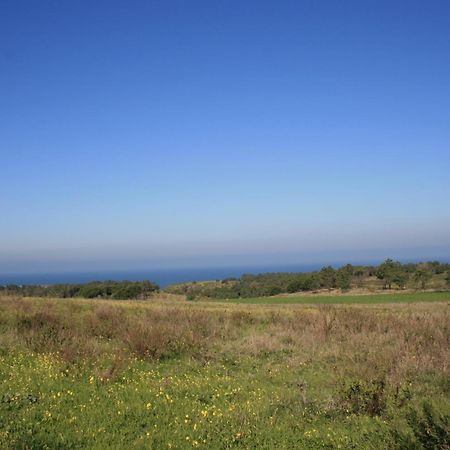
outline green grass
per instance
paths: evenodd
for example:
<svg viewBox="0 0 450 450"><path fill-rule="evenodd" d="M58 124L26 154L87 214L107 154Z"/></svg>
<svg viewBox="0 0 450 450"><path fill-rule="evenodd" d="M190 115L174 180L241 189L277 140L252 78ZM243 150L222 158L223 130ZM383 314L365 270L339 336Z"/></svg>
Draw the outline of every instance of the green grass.
<svg viewBox="0 0 450 450"><path fill-rule="evenodd" d="M325 405L331 389L327 380L317 376L320 368L276 363L270 357L259 360L241 358L205 366L197 361L187 359L168 361L159 364L137 361L130 362L120 379L111 384L92 374L92 369L67 367L56 355L48 356L18 354L1 360L2 367L3 393L1 408L2 429L0 436L2 448L64 449L77 448L102 449L108 448L177 449L200 448L213 449L240 448L258 449L327 448L344 448L373 449L384 448L391 440L388 426L382 419L352 414L338 414ZM312 399L303 401L297 394L299 381L313 386Z"/></svg>
<svg viewBox="0 0 450 450"><path fill-rule="evenodd" d="M363 307L356 305L304 306L274 306L187 302L134 302L0 298L0 448L11 449L259 449L346 449L447 448L450 444L449 419L445 417L450 399L449 352L448 348L450 311L445 303L416 303L405 308L389 305ZM411 411L419 411L419 424L424 415L420 407L425 400L431 402L435 417L425 430L439 430L440 447L432 446L426 433L423 446L406 420Z"/></svg>
<svg viewBox="0 0 450 450"><path fill-rule="evenodd" d="M450 292L422 292L418 293L404 293L382 294L357 295L311 296L286 296L246 298L232 299L225 301L230 302L244 304L311 304L315 305L326 304L378 304L401 303L438 302L443 302L450 301Z"/></svg>
<svg viewBox="0 0 450 450"><path fill-rule="evenodd" d="M3 369L2 378L8 377L3 386L2 414L3 428L0 439L5 448L89 448L94 449L117 448L148 448L152 449L173 448L250 448L254 449L327 448L376 448L389 441L389 427L380 420L355 415L330 418L326 407L324 395L316 395L314 401L306 406L294 394L297 381L312 378L315 369L276 365L266 360L259 361L255 369L255 361L241 359L204 366L198 362L187 359L155 364L137 361L129 363L121 378L113 383L103 381L87 368L81 369L68 368L55 356L36 356L32 358L23 354L1 360L3 367L8 367L8 373ZM322 379L314 385L327 387Z"/></svg>

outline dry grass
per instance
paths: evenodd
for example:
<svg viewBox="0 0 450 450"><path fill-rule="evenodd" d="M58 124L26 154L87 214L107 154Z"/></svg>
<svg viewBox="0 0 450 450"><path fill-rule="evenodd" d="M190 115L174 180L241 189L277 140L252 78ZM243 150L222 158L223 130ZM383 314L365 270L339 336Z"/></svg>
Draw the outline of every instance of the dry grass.
<svg viewBox="0 0 450 450"><path fill-rule="evenodd" d="M11 404L12 400L35 392L34 381L41 387L41 373L47 373L46 385L54 396L54 371L71 374L66 390L77 390L90 399L94 388L104 408L113 410L115 423L110 435L126 426L114 409L127 405L134 397L129 433L139 430L139 424L151 417L167 435L164 439L171 439L197 404L200 418L210 401L221 401L222 414L229 414L233 421L233 435L258 427L253 440L275 425L281 427L263 447L261 442L253 441L251 448L291 448L303 438L306 448L322 448L325 441L330 449L354 439L354 445L346 448L382 448L402 420L404 425L407 409L429 398L443 411L450 392L450 305L446 303L379 305L329 305L315 306L293 305L252 305L167 301L138 302L124 301L42 299L0 297L0 358L7 362L2 369L5 381L11 384L6 396L2 397L4 414L12 424L17 423ZM372 419L371 426L384 428L372 444L366 432L360 431L361 420ZM240 415L249 403L241 397L248 389L255 403L246 429ZM239 441L220 447L214 437L219 435L208 428L207 435L212 448L241 448ZM53 442L72 429L68 424L59 429L56 421L50 428ZM146 405L159 401L160 388L169 393L160 398L170 406L161 403L155 414L149 417ZM27 429L16 431L26 445L11 448L33 448ZM109 396L127 389L126 402L113 403ZM96 405L85 418L85 426L93 427ZM315 446L309 441L320 426L323 437ZM346 439L330 434L330 427L336 427L337 422ZM220 391L210 386L218 376L224 381ZM71 411L71 396L62 410L62 418ZM226 429L228 421L218 417L218 430ZM174 407L178 408L177 423L168 418ZM46 398L54 409L60 404L48 394ZM19 375L21 370L32 371L35 378ZM157 376L161 386L148 383L151 376ZM17 379L27 388L16 391ZM36 426L32 415L27 418L30 427ZM118 444L121 434L114 443L115 448L130 448ZM280 445L280 436L287 436L284 447ZM178 404L172 404L172 395L178 395ZM395 442L409 438L407 434L396 438ZM348 420L354 420L358 427L353 429ZM177 378L177 391L170 383ZM294 427L301 427L294 434L288 435ZM157 392L149 396L148 391L154 387ZM9 435L1 435L9 442Z"/></svg>
<svg viewBox="0 0 450 450"><path fill-rule="evenodd" d="M336 373L365 377L383 377L392 381L423 373L436 372L449 375L450 347L450 307L446 304L418 305L390 305L381 307L331 306L308 307L288 306L274 308L248 305L228 305L177 303L132 303L128 302L39 300L6 297L0 299L2 348L12 345L38 352L58 352L70 362L78 358L97 358L99 353L127 355L156 360L182 354L199 357L229 353L241 355L271 354L281 352L290 355L291 360L308 360L315 359L346 362L336 366Z"/></svg>

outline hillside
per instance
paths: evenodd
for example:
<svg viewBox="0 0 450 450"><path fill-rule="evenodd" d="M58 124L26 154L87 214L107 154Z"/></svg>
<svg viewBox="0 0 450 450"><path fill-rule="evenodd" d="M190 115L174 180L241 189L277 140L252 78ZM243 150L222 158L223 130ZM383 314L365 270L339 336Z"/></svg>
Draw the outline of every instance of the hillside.
<svg viewBox="0 0 450 450"><path fill-rule="evenodd" d="M169 286L164 290L170 293L186 295L188 299L203 298L228 299L274 296L281 294L309 295L370 294L396 291L409 292L420 290L450 290L450 264L435 262L427 262L412 264L403 264L389 259L378 266L353 266L348 264L337 269L330 266L324 267L320 271L297 273L268 273L252 275L247 274L240 277L214 281L181 283Z"/></svg>

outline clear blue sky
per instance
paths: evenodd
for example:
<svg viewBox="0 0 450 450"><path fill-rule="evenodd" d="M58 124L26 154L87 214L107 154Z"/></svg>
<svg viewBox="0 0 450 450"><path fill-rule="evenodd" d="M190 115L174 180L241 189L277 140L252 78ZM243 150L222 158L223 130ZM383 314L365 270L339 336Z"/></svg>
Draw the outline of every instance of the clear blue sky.
<svg viewBox="0 0 450 450"><path fill-rule="evenodd" d="M0 4L0 214L0 268L2 272L152 267L349 260L354 261L392 256L405 259L450 257L450 9L449 1L180 1L13 1Z"/></svg>

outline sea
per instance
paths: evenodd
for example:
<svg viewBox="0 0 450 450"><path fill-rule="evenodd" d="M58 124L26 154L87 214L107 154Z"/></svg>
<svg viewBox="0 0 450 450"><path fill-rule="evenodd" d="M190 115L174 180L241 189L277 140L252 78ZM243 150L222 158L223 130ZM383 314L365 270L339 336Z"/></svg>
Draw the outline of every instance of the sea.
<svg viewBox="0 0 450 450"><path fill-rule="evenodd" d="M221 280L232 277L236 278L246 274L255 274L281 272L307 272L319 270L324 266L341 267L350 261L323 262L276 264L268 264L232 266L187 268L158 268L131 270L107 270L67 272L15 273L0 273L0 285L14 284L19 285L44 285L64 283L86 283L92 281L103 281L107 280L124 281L136 281L149 280L156 283L162 288L166 287L172 284L193 281L202 281ZM376 265L381 263L382 259L368 259L349 262L355 265ZM404 263L409 262L431 261L439 260L443 263L450 263L450 258L428 258L405 260L399 260Z"/></svg>
<svg viewBox="0 0 450 450"><path fill-rule="evenodd" d="M104 271L32 273L18 273L0 274L0 285L14 284L19 285L43 285L65 283L86 283L92 281L98 281L111 280L120 281L124 280L133 281L149 280L156 283L163 288L172 284L191 281L199 281L220 280L232 277L239 277L244 274L255 274L273 272L306 272L320 269L325 264L291 264L289 265L280 265L228 267L189 268L171 269L114 270Z"/></svg>

